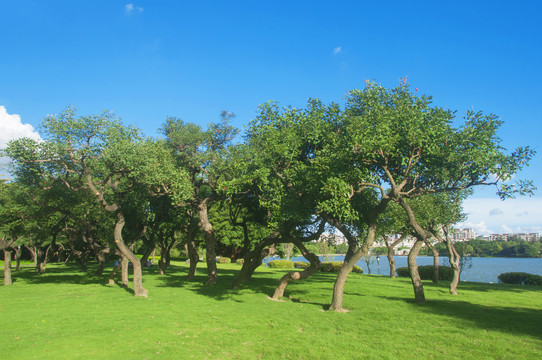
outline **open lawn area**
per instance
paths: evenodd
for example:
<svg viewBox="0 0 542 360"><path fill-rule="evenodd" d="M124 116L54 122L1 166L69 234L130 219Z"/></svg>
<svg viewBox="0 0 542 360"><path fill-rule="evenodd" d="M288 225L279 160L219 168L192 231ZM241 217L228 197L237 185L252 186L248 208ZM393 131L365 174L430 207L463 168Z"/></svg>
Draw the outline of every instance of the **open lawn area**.
<svg viewBox="0 0 542 360"><path fill-rule="evenodd" d="M434 286L431 282L424 282L427 304L418 306L413 300L413 291L409 279L391 279L386 277L351 274L346 285L344 306L351 311L347 313L328 312L335 275L321 273L287 287L284 302L274 302L267 299L285 271L259 267L251 281L238 290L231 290L230 285L241 266L219 264L219 285L203 286L206 276L205 264L200 264L195 283L185 282L188 268L183 262L173 262L166 275L159 275L156 266L144 269L144 285L149 291L149 298L137 298L118 285L107 285L107 276L92 277L93 266L85 274L73 265L50 264L45 274L37 275L30 266L13 272L14 285L0 287L0 313L4 323L0 328L0 348L3 359L321 359L542 359L542 287L522 287L497 284L461 283L458 296L449 296L446 282Z"/></svg>

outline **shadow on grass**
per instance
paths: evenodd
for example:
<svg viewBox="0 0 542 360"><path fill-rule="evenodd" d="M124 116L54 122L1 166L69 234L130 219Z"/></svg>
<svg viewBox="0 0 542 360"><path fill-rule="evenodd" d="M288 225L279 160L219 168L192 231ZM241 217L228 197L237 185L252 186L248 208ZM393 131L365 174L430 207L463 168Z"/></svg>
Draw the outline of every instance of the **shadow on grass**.
<svg viewBox="0 0 542 360"><path fill-rule="evenodd" d="M447 316L451 318L457 318L462 320L461 324L469 324L473 327L510 333L528 335L542 338L542 329L539 324L542 324L542 312L537 309L524 308L511 306L490 306L455 300L431 299L426 303L421 305L415 304L414 299L397 297L389 297L381 296L387 300L406 302L413 305L413 310L416 311Z"/></svg>

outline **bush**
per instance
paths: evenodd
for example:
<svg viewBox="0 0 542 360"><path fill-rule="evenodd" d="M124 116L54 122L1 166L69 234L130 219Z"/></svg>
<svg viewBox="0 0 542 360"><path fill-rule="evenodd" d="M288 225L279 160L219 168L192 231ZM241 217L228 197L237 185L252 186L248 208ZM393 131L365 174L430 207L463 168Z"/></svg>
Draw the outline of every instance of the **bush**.
<svg viewBox="0 0 542 360"><path fill-rule="evenodd" d="M241 259L237 259L236 262L237 265L241 265L241 267L244 263L244 258L239 258Z"/></svg>
<svg viewBox="0 0 542 360"><path fill-rule="evenodd" d="M503 273L498 276L499 282L509 284L527 285L531 285L542 286L542 276L528 273L520 272L510 272L508 273Z"/></svg>
<svg viewBox="0 0 542 360"><path fill-rule="evenodd" d="M285 269L289 269L294 268L294 262L290 260L272 260L267 263L268 267L272 268Z"/></svg>
<svg viewBox="0 0 542 360"><path fill-rule="evenodd" d="M327 272L338 273L343 264L343 262L337 261L334 261L330 262L323 262L320 268L320 271L325 272ZM363 271L360 267L355 265L352 270L352 272L357 273L363 273Z"/></svg>
<svg viewBox="0 0 542 360"><path fill-rule="evenodd" d="M433 280L433 265L426 265L424 266L418 266L418 270L421 280ZM453 277L453 268L446 266L439 266L439 280L444 280L451 281ZM399 277L410 277L410 273L408 267L403 267L395 269Z"/></svg>
<svg viewBox="0 0 542 360"><path fill-rule="evenodd" d="M231 259L227 257L218 257L217 259L217 263L222 264L229 264L231 263Z"/></svg>
<svg viewBox="0 0 542 360"><path fill-rule="evenodd" d="M294 267L300 269L307 269L310 265L309 263L300 261L296 261L295 263L294 261Z"/></svg>

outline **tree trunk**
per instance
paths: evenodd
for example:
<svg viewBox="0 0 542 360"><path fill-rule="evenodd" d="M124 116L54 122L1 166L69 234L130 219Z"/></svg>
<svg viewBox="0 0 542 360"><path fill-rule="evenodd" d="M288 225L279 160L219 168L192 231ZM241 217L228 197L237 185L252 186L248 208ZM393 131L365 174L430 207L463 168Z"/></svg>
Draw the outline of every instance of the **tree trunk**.
<svg viewBox="0 0 542 360"><path fill-rule="evenodd" d="M428 241L425 241L425 243L432 252L433 258L433 275L432 280L434 284L437 284L439 279L439 254L435 247Z"/></svg>
<svg viewBox="0 0 542 360"><path fill-rule="evenodd" d="M12 284L11 271L11 253L8 249L4 249L4 285L10 285Z"/></svg>
<svg viewBox="0 0 542 360"><path fill-rule="evenodd" d="M15 254L16 267L15 269L16 271L20 270L20 260L22 252L21 251L21 247L20 245L14 248Z"/></svg>
<svg viewBox="0 0 542 360"><path fill-rule="evenodd" d="M264 258L271 255L275 253L275 243L279 237L279 233L276 232L271 235L265 238L250 252L244 257L244 261L241 269L234 281L232 285L232 289L238 289L242 283L249 281L257 267L261 265ZM266 249L267 245L270 247Z"/></svg>
<svg viewBox="0 0 542 360"><path fill-rule="evenodd" d="M291 272L283 276L280 280L278 285L275 290L272 300L279 300L283 296L286 287L290 281L297 280L306 279L314 273L320 268L321 264L318 256L308 251L302 242L298 240L294 240L294 244L299 248L303 256L310 262L310 266L306 269L300 272L298 271Z"/></svg>
<svg viewBox="0 0 542 360"><path fill-rule="evenodd" d="M343 312L348 311L343 308L344 287L349 274L356 263L358 261L365 255L367 255L369 250L373 245L376 233L376 223L373 223L369 228L364 244L359 249L352 253L350 244L354 238L353 236L349 235L349 250L342 265L337 276L337 278L334 285L332 301L329 311ZM344 229L339 229L344 234Z"/></svg>
<svg viewBox="0 0 542 360"><path fill-rule="evenodd" d="M117 211L117 221L115 225L114 233L114 237L115 243L117 247L121 253L126 259L132 263L133 269L133 277L134 295L141 297L148 297L148 290L143 287L142 282L142 271L141 264L138 257L126 246L123 240L122 234L122 230L125 224L124 216L121 211Z"/></svg>
<svg viewBox="0 0 542 360"><path fill-rule="evenodd" d="M160 275L164 275L165 274L166 262L166 254L167 250L162 246L160 249L160 254L161 256L159 262L159 273Z"/></svg>
<svg viewBox="0 0 542 360"><path fill-rule="evenodd" d="M187 278L187 281L194 281L195 273L196 273L197 265L199 261L199 255L195 246L195 238L197 234L197 228L189 225L187 232L187 241L186 248L189 259L189 270Z"/></svg>
<svg viewBox="0 0 542 360"><path fill-rule="evenodd" d="M94 274L96 276L102 276L105 266L105 253L102 251L98 251L97 256L98 267Z"/></svg>
<svg viewBox="0 0 542 360"><path fill-rule="evenodd" d="M218 280L216 260L216 241L215 236L212 225L208 218L208 211L207 206L208 198L198 204L197 208L199 217L199 221L200 227L203 231L206 244L206 258L208 277L205 285L212 285L216 284Z"/></svg>
<svg viewBox="0 0 542 360"><path fill-rule="evenodd" d="M37 249L36 247L32 245L33 246L26 246L25 244L25 246L29 251L31 255L31 261L32 261L34 266L37 266L37 256L36 251L37 253Z"/></svg>
<svg viewBox="0 0 542 360"><path fill-rule="evenodd" d="M121 258L121 278L122 286L126 287L127 289L129 286L129 261L127 257L123 256Z"/></svg>
<svg viewBox="0 0 542 360"><path fill-rule="evenodd" d="M121 268L122 264L119 260L117 264L109 275L108 280L108 284L110 285L114 285L115 283L114 279L118 271Z"/></svg>
<svg viewBox="0 0 542 360"><path fill-rule="evenodd" d="M448 238L445 242L449 253L449 260L450 264L453 269L453 277L450 286L449 292L453 295L457 295L457 289L460 278L460 269L459 264L461 256L457 252L452 242Z"/></svg>
<svg viewBox="0 0 542 360"><path fill-rule="evenodd" d="M388 246L387 257L389 263L390 273L390 277L392 278L396 278L396 272L395 261L393 257L394 253L393 248Z"/></svg>
<svg viewBox="0 0 542 360"><path fill-rule="evenodd" d="M408 266L414 291L415 301L420 304L426 302L424 294L423 285L419 273L416 258L420 250L424 243L422 239L418 239L411 249L408 256Z"/></svg>
<svg viewBox="0 0 542 360"><path fill-rule="evenodd" d="M143 267L147 266L147 261L150 255L154 252L155 248L155 246L151 247L147 247L140 261L141 266Z"/></svg>

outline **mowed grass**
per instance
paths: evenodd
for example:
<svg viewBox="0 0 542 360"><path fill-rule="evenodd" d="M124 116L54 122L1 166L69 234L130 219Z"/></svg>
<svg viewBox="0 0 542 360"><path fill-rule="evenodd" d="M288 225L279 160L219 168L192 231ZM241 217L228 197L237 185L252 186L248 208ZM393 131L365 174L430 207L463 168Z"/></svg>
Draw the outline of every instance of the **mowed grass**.
<svg viewBox="0 0 542 360"><path fill-rule="evenodd" d="M149 298L135 298L131 292L117 285L107 285L106 277L92 277L92 265L88 273L81 273L76 266L50 265L44 275L35 274L30 267L13 273L14 285L0 287L0 314L3 321L0 331L0 348L4 359L328 359L542 359L542 288L472 283L461 283L458 296L448 295L446 283L435 285L429 282L424 283L428 304L415 305L410 280L355 274L351 274L347 283L344 304L351 311L347 313L328 312L335 275L318 273L309 279L288 285L284 302L274 302L267 299L285 271L259 268L251 281L238 290L231 290L230 285L240 266L219 264L219 284L211 287L202 285L206 278L204 263L199 269L196 283L185 282L188 266L175 261L166 275L158 275L156 267L144 269L144 285L149 291Z"/></svg>

